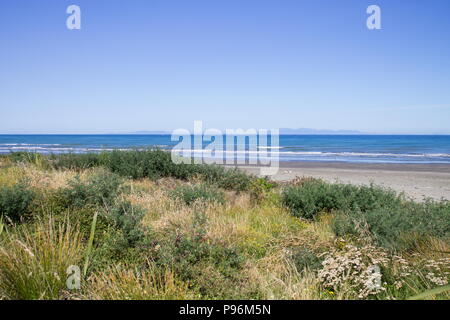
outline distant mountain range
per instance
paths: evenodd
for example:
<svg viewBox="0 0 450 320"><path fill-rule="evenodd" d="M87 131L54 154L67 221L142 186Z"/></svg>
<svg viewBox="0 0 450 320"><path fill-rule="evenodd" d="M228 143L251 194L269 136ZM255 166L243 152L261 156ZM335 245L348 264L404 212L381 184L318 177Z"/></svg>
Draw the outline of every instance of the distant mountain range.
<svg viewBox="0 0 450 320"><path fill-rule="evenodd" d="M287 135L344 135L363 134L362 132L354 130L336 130L320 129L300 128L296 129L288 128L280 128L280 134ZM168 130L160 130L158 131L138 131L128 133L130 134L140 134L144 135L146 134L153 135L151 134L165 135L173 133Z"/></svg>
<svg viewBox="0 0 450 320"><path fill-rule="evenodd" d="M321 135L347 135L358 134L362 134L362 132L354 130L337 130L319 129L301 128L297 129L285 128L280 128L280 134L289 135L316 135L314 134Z"/></svg>
<svg viewBox="0 0 450 320"><path fill-rule="evenodd" d="M140 131L130 132L127 134L131 134L146 135L146 134L153 135L169 135L173 133L169 130L158 130L156 131Z"/></svg>

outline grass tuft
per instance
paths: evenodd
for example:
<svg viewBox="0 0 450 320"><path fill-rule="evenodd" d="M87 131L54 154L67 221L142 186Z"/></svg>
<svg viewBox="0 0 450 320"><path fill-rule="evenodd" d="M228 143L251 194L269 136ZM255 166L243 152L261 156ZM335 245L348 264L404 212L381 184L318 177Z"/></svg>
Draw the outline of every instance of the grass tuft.
<svg viewBox="0 0 450 320"><path fill-rule="evenodd" d="M66 283L66 270L71 265L75 265L79 262L82 255L82 246L80 234L75 226L65 223L55 223L54 219L50 218L44 221L37 221L32 224L23 226L17 230L10 230L3 232L0 250L0 295L8 299L22 299L26 300L37 299L56 299L60 298L61 291L65 289Z"/></svg>

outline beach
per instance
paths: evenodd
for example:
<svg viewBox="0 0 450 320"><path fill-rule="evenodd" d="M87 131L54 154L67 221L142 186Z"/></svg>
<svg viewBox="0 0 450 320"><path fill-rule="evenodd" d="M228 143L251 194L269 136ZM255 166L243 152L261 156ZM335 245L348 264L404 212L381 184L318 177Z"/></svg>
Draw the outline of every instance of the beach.
<svg viewBox="0 0 450 320"><path fill-rule="evenodd" d="M279 172L270 178L276 181L289 181L297 177L310 177L319 178L331 182L338 182L355 184L360 185L367 185L371 183L401 192L417 201L422 201L426 198L432 198L438 200L442 198L450 200L450 165L446 164L370 164L335 162L311 162L294 161L290 162L281 162ZM240 167L248 172L258 174L259 170L257 167Z"/></svg>
<svg viewBox="0 0 450 320"><path fill-rule="evenodd" d="M438 200L444 198L450 201L450 136L446 135L283 135L279 136L279 146L259 146L259 149L248 154L253 159L263 159L268 152L277 151L276 155L280 162L280 171L270 178L277 181L288 181L297 177L308 176L323 179L330 182L340 182L360 185L373 183L405 194L418 202L428 197ZM0 135L0 154L7 154L20 151L47 154L73 153L77 154L106 152L116 150L129 150L155 148L170 151L176 147L179 141L173 141L170 134L100 134L96 135ZM201 146L187 150L193 157L204 157L203 152L210 143L204 140ZM237 139L236 150L246 150L245 139ZM258 168L245 165L244 169L253 173L259 173ZM234 158L242 160L247 154L235 152ZM220 154L216 160L222 160ZM224 150L229 150L225 145Z"/></svg>

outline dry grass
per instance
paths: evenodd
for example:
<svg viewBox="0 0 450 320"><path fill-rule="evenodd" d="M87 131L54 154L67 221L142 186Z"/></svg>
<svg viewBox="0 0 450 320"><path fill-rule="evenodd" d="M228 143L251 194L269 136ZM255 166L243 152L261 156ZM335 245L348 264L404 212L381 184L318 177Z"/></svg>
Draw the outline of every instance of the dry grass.
<svg viewBox="0 0 450 320"><path fill-rule="evenodd" d="M65 287L66 271L70 265L76 265L80 260L82 252L81 237L76 227L71 226L68 222L56 224L54 219L50 218L43 221L38 221L31 225L22 226L19 230L3 231L0 247L0 295L10 299L55 299L59 298L61 290Z"/></svg>
<svg viewBox="0 0 450 320"><path fill-rule="evenodd" d="M32 187L37 189L46 190L55 190L61 188L67 187L69 181L73 180L77 175L81 180L85 180L89 176L93 174L97 169L89 169L81 171L67 170L48 170L44 171L37 168L31 165L28 165L23 167L25 177Z"/></svg>
<svg viewBox="0 0 450 320"><path fill-rule="evenodd" d="M206 213L209 218L209 223L207 228L208 236L229 243L237 243L250 252L261 254L271 247L279 245L302 230L305 225L300 221L292 217L283 209L269 206L265 207L229 206L225 208L211 209Z"/></svg>
<svg viewBox="0 0 450 320"><path fill-rule="evenodd" d="M261 259L254 261L253 267L249 270L249 276L252 282L256 283L263 295L263 299L278 300L312 300L321 298L321 292L320 283L314 273L308 270L302 273L298 272L295 266L289 258L287 251L283 251L275 252Z"/></svg>
<svg viewBox="0 0 450 320"><path fill-rule="evenodd" d="M352 239L337 239L330 228L335 216L331 213L320 213L313 222L294 217L279 204L279 190L273 190L269 196L256 203L250 198L250 192L225 191L226 201L224 205L199 201L188 205L171 197L169 192L182 184L192 184L198 182L194 178L187 182L168 178L153 181L146 179L124 181L130 191L120 196L143 209L146 213L141 222L157 235L164 235L169 229L181 234L193 234L193 222L197 214L204 214L206 221L204 228L206 241L219 246L238 248L245 258L244 266L238 270L245 282L232 289L238 294L246 294L248 288L257 288L259 298L271 299L358 299L357 293L345 283L337 290L325 288L316 270L298 270L292 254L294 248L305 248L318 255L328 256L333 253L338 253L349 244L355 244ZM46 216L25 225L11 228L0 233L0 299L56 299L64 297L66 269L71 264L80 264L84 248L78 229L66 222L57 224L53 219ZM69 292L66 297L88 299L200 299L199 293L184 282L180 281L174 269L159 269L150 260L144 268L139 268L128 261L123 261L114 266L93 272L78 293ZM35 189L42 194L66 187L68 182L78 175L83 181L99 169L93 169L75 172L70 170L44 170L35 165L21 164L12 166L2 159L0 165L0 185L12 185L24 179ZM396 257L390 267L394 277L402 277L406 270L402 264L419 265L424 261L441 266L446 263L450 249L449 243L442 240L422 238L413 251L401 257ZM404 281L405 294L418 293L425 287L432 288L434 284L430 279L429 272L422 268L412 280ZM205 263L201 280L214 276L219 272L212 263ZM300 185L311 180L303 177L293 182ZM396 298L387 294L378 298ZM364 243L364 239L359 239L358 244ZM43 196L43 207L46 200Z"/></svg>
<svg viewBox="0 0 450 320"><path fill-rule="evenodd" d="M23 167L15 166L9 166L0 170L0 185L11 186L17 183L22 180L26 177L25 170Z"/></svg>
<svg viewBox="0 0 450 320"><path fill-rule="evenodd" d="M112 267L105 271L90 278L85 286L86 293L83 298L98 300L178 300L195 299L195 294L188 290L188 285L176 279L171 271L167 270L164 271L158 270L154 267L142 272L121 266Z"/></svg>
<svg viewBox="0 0 450 320"><path fill-rule="evenodd" d="M12 162L9 158L5 157L0 157L0 168L5 168L3 167L9 166L13 163Z"/></svg>
<svg viewBox="0 0 450 320"><path fill-rule="evenodd" d="M82 180L92 174L96 169L91 169L77 172L73 170L43 170L32 164L28 163L20 163L16 165L0 169L0 185L7 185L9 186L17 183L22 180L26 180L31 187L42 191L59 189L67 186L67 183L78 175Z"/></svg>

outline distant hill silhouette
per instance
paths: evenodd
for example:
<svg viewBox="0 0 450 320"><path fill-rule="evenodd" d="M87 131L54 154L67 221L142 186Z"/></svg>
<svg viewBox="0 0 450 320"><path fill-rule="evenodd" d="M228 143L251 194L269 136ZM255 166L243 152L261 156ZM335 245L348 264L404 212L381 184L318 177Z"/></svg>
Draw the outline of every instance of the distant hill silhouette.
<svg viewBox="0 0 450 320"><path fill-rule="evenodd" d="M300 128L296 129L286 128L280 128L280 134L291 135L302 135L300 134L310 135L319 134L317 135L324 134L324 135L331 134L346 135L359 134L363 134L359 131L353 130L336 130L320 129Z"/></svg>
<svg viewBox="0 0 450 320"><path fill-rule="evenodd" d="M320 129L300 128L296 129L288 128L280 128L280 134L287 135L345 135L362 134L362 132L354 130L338 130ZM146 131L144 130L142 131L129 132L128 134L139 134L146 135L144 134L153 135L170 135L172 132L168 130Z"/></svg>

